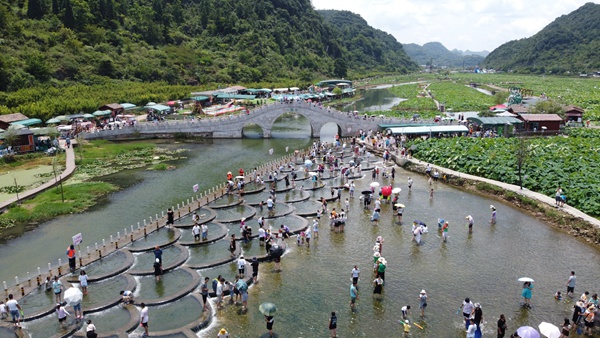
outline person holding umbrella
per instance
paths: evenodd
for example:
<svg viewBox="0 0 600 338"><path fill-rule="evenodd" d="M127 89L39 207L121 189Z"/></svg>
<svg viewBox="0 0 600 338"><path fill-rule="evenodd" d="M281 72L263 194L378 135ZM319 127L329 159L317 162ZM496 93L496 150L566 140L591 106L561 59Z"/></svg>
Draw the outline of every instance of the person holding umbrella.
<svg viewBox="0 0 600 338"><path fill-rule="evenodd" d="M83 298L83 294L81 290L75 287L71 287L64 292L64 299L68 305L73 307L75 318L77 321L83 318L81 306L81 302Z"/></svg>
<svg viewBox="0 0 600 338"><path fill-rule="evenodd" d="M273 337L273 333L274 315L276 312L276 308L275 304L267 302L266 303L262 303L259 307L259 311L264 315L267 328L269 332L269 337Z"/></svg>
<svg viewBox="0 0 600 338"><path fill-rule="evenodd" d="M524 281L522 293L521 294L524 299L523 307L531 309L531 306L530 301L532 297L533 281L532 279Z"/></svg>

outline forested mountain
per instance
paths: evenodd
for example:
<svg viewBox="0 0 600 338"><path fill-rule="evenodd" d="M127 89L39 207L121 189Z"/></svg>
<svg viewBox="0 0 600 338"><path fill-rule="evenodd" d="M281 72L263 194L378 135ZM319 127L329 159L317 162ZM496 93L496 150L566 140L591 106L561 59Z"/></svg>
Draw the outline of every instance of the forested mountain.
<svg viewBox="0 0 600 338"><path fill-rule="evenodd" d="M600 70L600 4L588 3L569 14L558 18L532 37L519 40L514 40L502 45L490 53L483 63L484 67L527 73L544 73L561 74L567 72L575 73L580 72L596 71Z"/></svg>
<svg viewBox="0 0 600 338"><path fill-rule="evenodd" d="M318 12L332 28L336 36L340 37L340 42L343 48L343 58L338 60L343 60L348 63L351 69L360 73L364 73L370 70L375 70L385 72L404 72L417 70L418 66L406 55L402 45L390 34L372 27L359 15L349 11L329 10L319 10Z"/></svg>
<svg viewBox="0 0 600 338"><path fill-rule="evenodd" d="M433 61L433 67L441 67L460 68L465 67L472 68L478 66L483 61L484 57L475 53L463 55L463 51L450 51L439 42L429 42L422 46L415 44L404 44L404 48L407 54L416 62L420 65L425 65L429 66Z"/></svg>
<svg viewBox="0 0 600 338"><path fill-rule="evenodd" d="M310 0L19 0L0 0L0 91L12 91L42 84L72 82L91 84L101 82L107 78L140 81L165 81L172 84L272 82L291 79L307 82L321 76L345 76L349 73L363 75L376 71L405 71L414 69L413 63L402 59L401 47L392 45L386 34L363 34L359 38L364 48L349 50L339 31L326 24L321 16L313 8Z"/></svg>
<svg viewBox="0 0 600 338"><path fill-rule="evenodd" d="M488 55L489 55L489 51L485 50L481 51L471 51L467 49L466 51L459 50L457 49L453 49L452 52L463 56L474 55L476 55L480 56L484 58Z"/></svg>

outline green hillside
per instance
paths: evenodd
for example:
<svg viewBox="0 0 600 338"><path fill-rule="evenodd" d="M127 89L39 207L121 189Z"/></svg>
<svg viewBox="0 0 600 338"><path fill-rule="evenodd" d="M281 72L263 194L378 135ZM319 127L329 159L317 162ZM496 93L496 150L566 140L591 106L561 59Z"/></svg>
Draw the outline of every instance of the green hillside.
<svg viewBox="0 0 600 338"><path fill-rule="evenodd" d="M464 55L463 52L457 50L451 51L449 50L439 42L429 42L422 46L415 44L404 44L404 49L411 59L420 65L425 65L429 66L433 61L433 67L466 68L473 68L480 65L484 58L483 56L474 54Z"/></svg>
<svg viewBox="0 0 600 338"><path fill-rule="evenodd" d="M402 45L390 34L372 27L359 15L349 11L329 10L319 10L318 12L332 28L332 29L339 38L343 49L343 58L339 59L348 64L351 73L364 74L372 70L383 72L405 73L409 71L414 71L418 69L417 65L406 55Z"/></svg>
<svg viewBox="0 0 600 338"><path fill-rule="evenodd" d="M484 61L483 66L495 69L525 73L542 73L563 74L568 72L573 73L585 73L600 70L600 4L588 3L569 14L558 18L532 37L524 39L511 41L502 45L490 53Z"/></svg>
<svg viewBox="0 0 600 338"><path fill-rule="evenodd" d="M383 71L405 71L414 69L414 65L403 57L401 46L392 44L389 40L390 36L382 32L360 35L361 44L374 47L349 51L338 30L325 23L322 17L313 8L310 0L206 0L200 1L178 0L0 0L0 91L12 91L42 85L62 86L66 83L103 84L109 79L132 81L159 81L171 84L186 84L279 82L291 79L307 83L318 77L350 74L365 75ZM0 94L0 105L4 104Z"/></svg>

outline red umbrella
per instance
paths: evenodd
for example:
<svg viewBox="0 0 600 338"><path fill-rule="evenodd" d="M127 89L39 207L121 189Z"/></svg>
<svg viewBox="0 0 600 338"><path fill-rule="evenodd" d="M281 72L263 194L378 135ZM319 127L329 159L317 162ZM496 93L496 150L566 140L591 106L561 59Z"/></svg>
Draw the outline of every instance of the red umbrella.
<svg viewBox="0 0 600 338"><path fill-rule="evenodd" d="M385 197L387 197L391 195L392 191L392 187L390 186L385 186L381 188L382 195Z"/></svg>
<svg viewBox="0 0 600 338"><path fill-rule="evenodd" d="M178 103L174 101L170 101L166 103L171 106L172 105L174 105Z"/></svg>

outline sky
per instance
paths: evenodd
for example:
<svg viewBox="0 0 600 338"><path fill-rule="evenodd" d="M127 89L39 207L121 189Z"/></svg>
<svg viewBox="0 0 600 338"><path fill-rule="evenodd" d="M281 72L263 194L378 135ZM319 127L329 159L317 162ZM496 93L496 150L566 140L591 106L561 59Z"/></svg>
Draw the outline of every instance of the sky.
<svg viewBox="0 0 600 338"><path fill-rule="evenodd" d="M428 42L440 42L448 49L479 51L486 50L490 52L506 42L532 36L560 16L568 14L588 2L600 3L600 0L593 1L589 0L311 0L315 9L326 9L347 10L360 15L373 27L391 34L401 43L414 43L422 45Z"/></svg>

